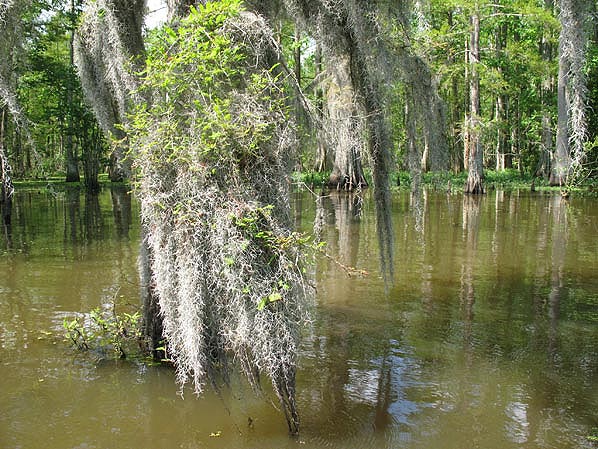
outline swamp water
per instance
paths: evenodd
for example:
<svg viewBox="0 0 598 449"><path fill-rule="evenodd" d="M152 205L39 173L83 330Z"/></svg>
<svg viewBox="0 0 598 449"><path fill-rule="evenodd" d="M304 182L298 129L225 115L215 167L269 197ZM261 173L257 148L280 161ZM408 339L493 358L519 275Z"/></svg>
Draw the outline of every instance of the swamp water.
<svg viewBox="0 0 598 449"><path fill-rule="evenodd" d="M299 365L297 390L303 430L298 438L288 438L284 421L268 388L263 399L255 396L247 385L233 378L233 391L208 392L198 399L189 391L181 399L170 368L129 361L98 360L73 350L62 339L62 321L114 301L135 302L139 291L136 264L139 237L138 206L123 190L105 190L96 198L74 191L47 193L32 191L16 193L12 226L0 240L0 449L131 448L405 448L422 449L597 448L598 426L598 201L524 192L493 192L480 198L429 192L413 199L408 192L396 193L393 202L395 244L394 285L386 291L380 275L373 206L367 193L364 198L332 194L317 202L310 193L295 193L293 198L294 218L298 228L309 229L318 215L328 251L339 263L323 257L316 266L317 301L313 326L305 331ZM367 277L348 277L341 264L368 271Z"/></svg>

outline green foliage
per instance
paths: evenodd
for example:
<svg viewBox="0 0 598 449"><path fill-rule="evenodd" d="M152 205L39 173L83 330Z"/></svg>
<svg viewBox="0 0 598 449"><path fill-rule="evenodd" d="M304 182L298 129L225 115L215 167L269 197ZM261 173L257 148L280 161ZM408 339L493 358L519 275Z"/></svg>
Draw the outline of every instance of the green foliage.
<svg viewBox="0 0 598 449"><path fill-rule="evenodd" d="M522 172L532 173L536 169L541 151L543 116L547 114L556 120L556 93L554 86L558 65L557 52L560 24L553 11L545 8L543 2L523 2L519 0L507 0L499 2L433 0L425 18L430 26L414 34L420 52L427 55L431 65L440 78L441 94L447 103L450 131L449 139L453 147L453 160L459 160L463 145L462 121L468 106L466 47L470 31L469 17L477 6L481 19L480 42L481 60L477 67L480 80L482 131L486 167L496 167L495 150L500 132L505 136L506 147L502 150L509 153L509 161ZM502 97L504 111L499 115L496 104L498 96Z"/></svg>
<svg viewBox="0 0 598 449"><path fill-rule="evenodd" d="M95 308L83 318L77 317L71 320L64 318L63 325L65 332L65 339L71 343L77 349L83 351L91 350L103 355L110 354L116 358L124 358L145 355L145 347L143 341L141 329L141 317L139 312L116 314L116 305L113 302L111 310L107 311L99 308Z"/></svg>
<svg viewBox="0 0 598 449"><path fill-rule="evenodd" d="M44 177L65 172L64 146L68 135L72 136L75 146L81 149L80 159L85 160L94 149L93 157L104 159L106 149L94 117L85 103L76 71L70 60L70 37L76 17L80 12L77 6L80 2L76 2L74 11L70 12L70 5L61 1L40 0L30 3L23 13L22 20L25 35L22 44L22 56L15 62L13 70L17 85L18 100L30 125L28 130L30 139L20 135L18 129L11 129L14 135L4 140L11 156L15 176L19 178Z"/></svg>
<svg viewBox="0 0 598 449"><path fill-rule="evenodd" d="M283 300L285 295L291 292L292 281L284 277L286 270L280 270L279 264L286 254L299 251L302 255L302 259L306 258L309 254L313 254L321 248L320 244L313 242L311 236L297 232L282 234L271 227L271 216L274 206L268 205L247 210L242 216L231 214L231 219L235 227L239 229L247 240L244 246L248 246L252 243L261 249L258 254L262 256L267 265L271 267L273 272L278 274L272 281L272 289L264 296L258 297L257 310L262 311L270 304ZM225 257L225 263L231 267L234 263L234 258ZM247 285L242 292L249 297L253 292Z"/></svg>
<svg viewBox="0 0 598 449"><path fill-rule="evenodd" d="M141 93L148 101L138 106L132 115L130 134L133 138L133 147L141 149L141 156L160 166L162 161L171 164L179 164L188 170L216 179L213 175L235 172L253 160L262 158L263 143L269 140L275 125L267 116L268 112L284 109L284 103L270 95L269 87L273 79L272 73L249 73L244 66L247 49L242 41L234 42L223 29L225 22L237 18L242 10L240 1L229 0L221 2L210 2L195 9L175 27L165 26L150 36ZM270 105L264 110L254 110L242 104L242 100L263 102ZM253 98L244 97L241 91Z"/></svg>

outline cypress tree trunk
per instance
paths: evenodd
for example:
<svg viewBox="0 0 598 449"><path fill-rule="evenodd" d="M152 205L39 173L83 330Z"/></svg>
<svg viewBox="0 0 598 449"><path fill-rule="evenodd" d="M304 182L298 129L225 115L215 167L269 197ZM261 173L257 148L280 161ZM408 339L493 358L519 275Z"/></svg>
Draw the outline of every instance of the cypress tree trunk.
<svg viewBox="0 0 598 449"><path fill-rule="evenodd" d="M146 340L147 348L155 360L160 360L166 357L165 345L163 334L163 321L160 312L159 300L155 290L155 282L153 278L152 268L152 257L151 248L148 242L148 232L146 226L142 225L142 231L140 249L138 260L138 266L140 277L140 291L142 303L142 331Z"/></svg>
<svg viewBox="0 0 598 449"><path fill-rule="evenodd" d="M363 141L363 119L358 107L358 103L351 76L351 59L347 52L330 55L328 59L328 70L332 72L333 79L327 90L327 97L328 121L326 125L326 130L334 150L334 162L333 169L328 182L329 186L338 190L345 190L349 191L367 186L362 167Z"/></svg>
<svg viewBox="0 0 598 449"><path fill-rule="evenodd" d="M553 152L553 145L554 141L553 134L553 125L550 113L550 107L549 98L554 94L554 77L550 75L543 80L541 90L543 107L542 128L541 153L539 159L538 165L535 171L534 176L542 177L548 180L551 174L551 156ZM542 38L540 42L540 50L543 61L551 61L554 56L554 46L550 43L549 29L546 27L543 32ZM548 12L553 13L554 9L554 0L544 0L544 7Z"/></svg>
<svg viewBox="0 0 598 449"><path fill-rule="evenodd" d="M465 193L474 194L484 194L483 181L483 151L480 140L480 86L478 70L477 66L480 60L479 45L480 19L478 7L476 3L475 10L470 18L471 25L471 29L469 51L469 60L470 76L469 80L470 98L470 107L469 116L467 121L468 133L467 145L468 177L465 188Z"/></svg>
<svg viewBox="0 0 598 449"><path fill-rule="evenodd" d="M71 22L71 28L69 40L69 70L66 96L67 104L67 126L65 140L66 178L66 182L79 182L80 178L77 153L74 138L74 107L73 103L74 91L74 39L76 22L75 13L75 7L74 0L71 0L70 4Z"/></svg>
<svg viewBox="0 0 598 449"><path fill-rule="evenodd" d="M5 117L7 114L7 107L2 107L0 110L0 206L2 217L3 226L5 230L5 234L8 236L11 223L12 207L12 197L13 189L11 177L11 171L8 159L6 156L4 144L5 136Z"/></svg>
<svg viewBox="0 0 598 449"><path fill-rule="evenodd" d="M320 79L323 73L322 60L322 46L317 42L314 58L315 68L315 78L317 82L316 89L316 104L317 122L321 125L324 121L324 90ZM316 132L316 147L317 145L315 164L315 171L322 172L328 169L332 164L328 151L325 137L321 126L318 126Z"/></svg>
<svg viewBox="0 0 598 449"><path fill-rule="evenodd" d="M556 145L550 182L551 185L561 185L570 184L578 178L582 169L585 158L584 144L587 139L587 130L586 107L587 85L585 70L587 39L586 26L588 2L584 0L560 0L560 8L559 17L561 24L561 32L559 36L559 72L557 86L558 116Z"/></svg>
<svg viewBox="0 0 598 449"><path fill-rule="evenodd" d="M558 109L557 122L556 147L552 162L552 168L549 182L551 186L562 186L566 184L571 162L569 154L569 143L568 122L569 118L567 96L566 90L568 75L568 64L563 54L562 42L559 46L559 66L557 86L557 111Z"/></svg>

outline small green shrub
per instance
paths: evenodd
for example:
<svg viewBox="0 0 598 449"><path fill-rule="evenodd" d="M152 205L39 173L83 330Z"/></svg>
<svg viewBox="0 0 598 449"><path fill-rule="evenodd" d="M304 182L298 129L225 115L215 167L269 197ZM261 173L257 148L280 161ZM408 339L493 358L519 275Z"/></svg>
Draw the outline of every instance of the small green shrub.
<svg viewBox="0 0 598 449"><path fill-rule="evenodd" d="M111 353L111 357L123 359L133 357L145 356L146 348L141 330L141 316L139 312L128 313L124 312L120 314L116 313L116 307L113 302L110 310L103 310L99 307L94 309L83 317L77 317L71 320L64 318L63 325L65 332L65 339L71 343L76 349L83 351L93 351L105 356Z"/></svg>

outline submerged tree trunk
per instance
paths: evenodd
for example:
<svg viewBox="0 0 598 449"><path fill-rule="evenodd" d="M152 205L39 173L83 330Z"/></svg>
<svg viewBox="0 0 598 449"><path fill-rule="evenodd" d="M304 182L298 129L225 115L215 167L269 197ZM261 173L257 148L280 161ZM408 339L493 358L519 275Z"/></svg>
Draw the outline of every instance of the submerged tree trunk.
<svg viewBox="0 0 598 449"><path fill-rule="evenodd" d="M475 10L470 17L471 29L469 48L469 80L470 110L466 125L468 133L467 144L467 152L466 156L468 163L468 176L465 188L465 193L472 194L484 194L483 181L483 152L480 135L481 130L480 111L480 85L478 69L478 65L480 60L479 45L480 19L478 7L476 3Z"/></svg>

